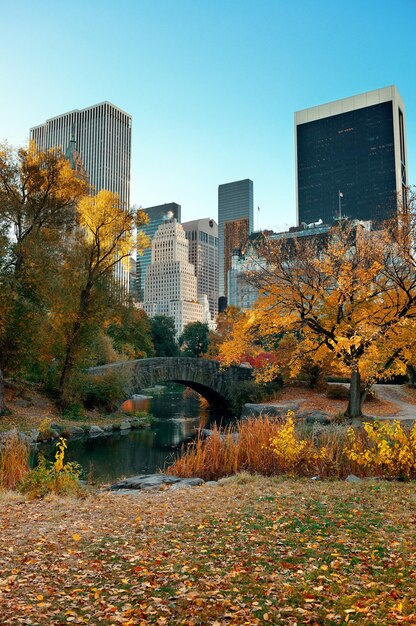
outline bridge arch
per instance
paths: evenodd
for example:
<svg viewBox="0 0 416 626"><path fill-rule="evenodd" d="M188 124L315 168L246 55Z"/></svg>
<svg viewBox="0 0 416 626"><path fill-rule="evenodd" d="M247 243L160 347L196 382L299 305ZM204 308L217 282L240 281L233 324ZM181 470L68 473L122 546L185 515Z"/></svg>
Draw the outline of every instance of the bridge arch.
<svg viewBox="0 0 416 626"><path fill-rule="evenodd" d="M174 382L190 387L202 395L209 403L230 412L233 404L233 397L238 389L251 379L252 375L250 368L235 366L222 369L217 361L199 358L183 357L158 357L117 363L90 368L89 373L96 375L103 374L108 371L118 371L126 373L129 379L129 394L137 393L144 389L161 383Z"/></svg>

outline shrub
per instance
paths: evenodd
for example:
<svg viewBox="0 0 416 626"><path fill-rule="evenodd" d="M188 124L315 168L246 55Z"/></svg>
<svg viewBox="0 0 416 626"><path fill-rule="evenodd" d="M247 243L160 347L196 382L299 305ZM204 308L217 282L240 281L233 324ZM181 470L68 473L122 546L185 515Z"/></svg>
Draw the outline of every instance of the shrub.
<svg viewBox="0 0 416 626"><path fill-rule="evenodd" d="M87 408L100 408L110 412L115 410L124 399L129 396L130 386L130 377L127 371L116 370L110 368L101 375L90 376L86 379L83 394L84 402Z"/></svg>
<svg viewBox="0 0 416 626"><path fill-rule="evenodd" d="M62 414L63 418L70 420L79 420L84 419L85 415L83 407L79 404L75 403L68 406L63 409Z"/></svg>
<svg viewBox="0 0 416 626"><path fill-rule="evenodd" d="M80 475L82 470L79 464L72 462L64 463L65 450L67 446L65 439L61 437L56 445L55 461L47 461L41 455L37 466L26 474L19 486L20 491L25 494L31 499L42 498L51 493L58 495L72 495L81 496L85 494L79 482Z"/></svg>
<svg viewBox="0 0 416 626"><path fill-rule="evenodd" d="M339 400L349 400L349 389L343 385L339 384L330 384L328 386L326 394L328 398Z"/></svg>
<svg viewBox="0 0 416 626"><path fill-rule="evenodd" d="M234 414L240 414L245 403L254 402L252 403L263 402L274 399L283 386L283 382L281 378L277 378L275 380L262 384L257 383L253 381L246 381L238 385L237 384L233 390L232 405L232 410Z"/></svg>
<svg viewBox="0 0 416 626"><path fill-rule="evenodd" d="M30 449L29 444L20 437L18 432L14 429L4 440L0 452L0 487L7 489L14 489L29 471L29 457Z"/></svg>
<svg viewBox="0 0 416 626"><path fill-rule="evenodd" d="M392 422L383 422L365 423L363 431L358 432L352 428L348 428L348 444L346 450L347 457L357 464L363 474L378 475L389 478L416 478L416 423L410 431L406 431L396 419Z"/></svg>

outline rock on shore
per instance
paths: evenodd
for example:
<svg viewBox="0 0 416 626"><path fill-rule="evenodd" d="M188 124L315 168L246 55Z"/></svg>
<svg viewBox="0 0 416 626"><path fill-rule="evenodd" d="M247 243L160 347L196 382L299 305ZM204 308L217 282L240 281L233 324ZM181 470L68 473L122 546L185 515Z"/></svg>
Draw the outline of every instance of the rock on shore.
<svg viewBox="0 0 416 626"><path fill-rule="evenodd" d="M165 486L174 489L188 488L201 485L206 482L200 478L183 478L162 474L144 474L128 478L112 485L108 489L115 492L124 493L134 490L143 490L147 491L161 488Z"/></svg>

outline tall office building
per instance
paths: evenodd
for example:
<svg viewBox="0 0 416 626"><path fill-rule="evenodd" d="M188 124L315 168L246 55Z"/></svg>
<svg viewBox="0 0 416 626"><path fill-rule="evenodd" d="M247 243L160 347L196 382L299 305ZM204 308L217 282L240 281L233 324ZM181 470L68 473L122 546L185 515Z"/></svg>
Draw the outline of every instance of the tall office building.
<svg viewBox="0 0 416 626"><path fill-rule="evenodd" d="M152 250L151 246L153 238L158 229L166 220L175 218L180 224L181 220L181 206L173 202L151 207L142 210L148 215L149 223L141 229L149 237L150 241L149 247L145 249L142 255L137 257L136 281L137 287L138 299L141 303L144 298L144 286L147 267L150 265L152 257Z"/></svg>
<svg viewBox="0 0 416 626"><path fill-rule="evenodd" d="M219 185L218 194L219 248L219 294L220 298L227 296L227 273L231 270L232 256L234 249L241 248L247 239L249 234L253 231L253 182L249 179L245 179L240 181Z"/></svg>
<svg viewBox="0 0 416 626"><path fill-rule="evenodd" d="M160 225L152 240L151 263L146 270L143 308L150 318L159 315L165 315L173 318L177 335L181 334L185 326L189 323L198 321L210 324L210 318L208 301L205 295L199 298L197 292L197 280L194 267L189 261L189 244L182 226L176 219L172 218Z"/></svg>
<svg viewBox="0 0 416 626"><path fill-rule="evenodd" d="M198 298L206 294L208 298L210 313L214 321L218 313L218 226L214 219L207 218L187 222L182 224L187 239L189 243L189 262L194 265L197 279L197 286Z"/></svg>
<svg viewBox="0 0 416 626"><path fill-rule="evenodd" d="M322 221L328 225L340 214L351 219L370 220L376 223L393 216L397 208L397 202L406 202L407 168L404 104L396 88L391 86L304 110L295 113L296 194L298 224Z"/></svg>
<svg viewBox="0 0 416 626"><path fill-rule="evenodd" d="M132 121L131 116L109 102L104 102L81 110L74 110L50 119L40 125L30 129L30 138L42 149L60 147L65 155L71 145L76 148L89 177L89 183L96 192L105 189L119 195L122 205L126 207L130 206L131 129ZM120 263L116 269L116 275L128 291L128 270Z"/></svg>

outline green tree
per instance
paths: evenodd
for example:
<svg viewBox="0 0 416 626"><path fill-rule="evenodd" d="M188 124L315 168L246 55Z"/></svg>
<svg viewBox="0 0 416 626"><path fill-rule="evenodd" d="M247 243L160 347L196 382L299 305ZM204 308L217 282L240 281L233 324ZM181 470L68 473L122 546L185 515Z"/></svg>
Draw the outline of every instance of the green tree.
<svg viewBox="0 0 416 626"><path fill-rule="evenodd" d="M130 303L126 306L120 306L114 319L109 326L107 331L108 335L112 338L114 347L119 353L124 355L129 358L134 359L144 358L154 356L155 352L152 340L152 335L151 322L143 309L136 308Z"/></svg>
<svg viewBox="0 0 416 626"><path fill-rule="evenodd" d="M199 358L208 351L208 344L209 328L207 324L198 321L187 324L179 339L179 344L182 348L183 355Z"/></svg>
<svg viewBox="0 0 416 626"><path fill-rule="evenodd" d="M155 351L157 357L173 356L177 356L179 352L178 345L176 341L176 332L173 318L163 315L157 315L151 319L151 325L152 339Z"/></svg>

